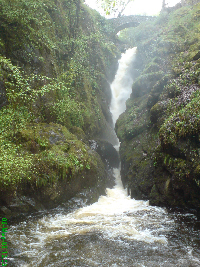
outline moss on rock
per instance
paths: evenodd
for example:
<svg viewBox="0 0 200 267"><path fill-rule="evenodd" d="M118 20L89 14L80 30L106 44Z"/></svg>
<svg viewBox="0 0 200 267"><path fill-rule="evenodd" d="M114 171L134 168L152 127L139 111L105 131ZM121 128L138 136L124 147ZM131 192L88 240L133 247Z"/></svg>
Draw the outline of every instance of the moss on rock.
<svg viewBox="0 0 200 267"><path fill-rule="evenodd" d="M1 118L0 129L0 172L1 196L0 203L4 211L14 211L11 206L17 203L18 211L35 209L29 203L29 197L36 202L38 207L44 201L44 207L51 207L68 199L84 188L94 187L94 194L98 195L106 186L107 177L105 166L97 153L90 149L88 141L93 138L101 137L110 138L112 131L108 124L111 118L108 106L110 102L108 80L109 67L114 60L118 50L112 39L108 37L104 18L78 0L56 0L32 0L28 1L20 0L18 1L0 1L0 22L1 26L0 47L0 114ZM20 207L20 202L25 203Z"/></svg>
<svg viewBox="0 0 200 267"><path fill-rule="evenodd" d="M120 117L116 124L117 134L121 142L120 154L122 161L122 177L124 184L131 192L132 197L144 199L149 199L151 204L158 205L200 209L199 166L199 149L200 145L199 136L200 129L199 114L200 109L199 96L199 49L200 45L199 22L198 18L200 10L200 4L192 6L187 6L173 10L169 13L162 13L155 22L140 26L136 29L129 30L129 41L132 45L138 47L138 64L141 74L134 83L131 98L127 102L127 110Z"/></svg>
<svg viewBox="0 0 200 267"><path fill-rule="evenodd" d="M1 184L1 205L6 207L12 211L12 203L15 197L22 199L25 197L32 197L37 203L43 203L43 207L47 208L55 206L69 199L82 190L88 188L96 187L95 194L97 196L104 191L104 189L108 183L104 167L99 155L84 143L77 139L77 137L69 132L65 127L57 124L46 124L35 124L28 126L17 133L17 141L19 144L17 151L6 165L1 167L1 174L3 179L0 180ZM2 162L4 162L3 156L1 155ZM21 157L24 161L18 161Z"/></svg>

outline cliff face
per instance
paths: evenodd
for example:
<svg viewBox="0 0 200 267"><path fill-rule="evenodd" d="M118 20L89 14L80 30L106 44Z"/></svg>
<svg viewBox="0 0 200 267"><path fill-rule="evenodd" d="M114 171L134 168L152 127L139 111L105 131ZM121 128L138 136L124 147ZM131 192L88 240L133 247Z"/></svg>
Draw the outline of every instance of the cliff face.
<svg viewBox="0 0 200 267"><path fill-rule="evenodd" d="M95 200L105 187L111 184L100 155L114 166L113 158L107 152L112 151L110 144L97 139L105 139L113 143L113 133L109 126L111 116L108 107L111 97L108 81L113 75L110 67L119 51L109 37L109 29L104 18L85 6L78 0L2 1L0 3L0 22L1 26L0 45L0 196L1 214L5 216L54 206L72 197L83 189L87 189L90 200ZM164 12L159 16L156 22L146 23L133 30L127 30L124 43L138 47L138 54L133 73L137 78L134 83L131 97L127 102L127 111L117 120L116 128L121 144L120 152L122 163L122 178L124 185L128 187L132 197L140 199L150 199L151 204L199 208L200 203L200 173L199 156L200 150L199 127L200 45L200 35L199 28L200 8L199 4L192 7L186 6L174 11ZM93 149L93 139L97 140L98 154ZM117 155L113 156L117 161Z"/></svg>
<svg viewBox="0 0 200 267"><path fill-rule="evenodd" d="M28 198L32 196L35 202L42 203L44 207L52 207L73 196L82 189L95 187L94 193L95 199L103 190L107 184L105 168L98 154L89 148L89 140L99 138L112 139L112 132L109 126L111 116L108 107L111 96L108 80L111 76L108 69L117 53L116 47L108 37L105 20L96 12L89 9L79 0L29 0L7 1L1 0L0 5L0 22L1 26L0 45L0 151L0 204L2 213L9 214L18 210L34 210L35 206L30 204Z"/></svg>
<svg viewBox="0 0 200 267"><path fill-rule="evenodd" d="M199 3L200 1L198 0L181 0L181 4L182 6L191 5L195 5Z"/></svg>
<svg viewBox="0 0 200 267"><path fill-rule="evenodd" d="M156 22L142 25L135 29L127 31L121 38L129 41L131 46L138 46L138 53L135 67L139 75L132 86L132 94L127 103L127 110L120 117L116 125L117 134L121 142L120 154L122 162L122 178L124 185L128 187L131 196L137 199L150 199L151 204L175 207L185 207L200 208L200 168L199 164L200 154L200 71L200 4L192 6L186 6L171 12L163 12L158 18Z"/></svg>

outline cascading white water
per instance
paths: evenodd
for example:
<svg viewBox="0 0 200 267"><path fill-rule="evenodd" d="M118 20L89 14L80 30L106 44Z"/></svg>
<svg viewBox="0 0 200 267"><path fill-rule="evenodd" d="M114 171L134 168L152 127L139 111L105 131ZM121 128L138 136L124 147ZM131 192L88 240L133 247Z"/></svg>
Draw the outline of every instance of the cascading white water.
<svg viewBox="0 0 200 267"><path fill-rule="evenodd" d="M129 97L132 91L132 86L133 80L130 74L131 66L134 59L135 59L137 47L130 49L129 49L124 53L119 61L119 66L113 82L111 85L112 97L110 110L112 114L113 118L113 123L115 124L120 114L124 112L126 108L126 101Z"/></svg>
<svg viewBox="0 0 200 267"><path fill-rule="evenodd" d="M137 201L129 197L121 182L120 172L120 168L118 169L114 169L114 175L116 179L116 184L113 189L107 188L106 191L106 196L101 196L97 202L89 206L84 207L70 214L63 218L63 216L55 218L47 222L47 220L43 221L46 227L52 229L49 238L54 238L61 233L60 231L62 228L62 235L64 234L68 235L77 233L82 234L94 231L98 231L102 232L104 236L111 238L122 236L128 239L133 239L148 242L153 242L155 241L163 243L167 242L165 236L153 236L150 231L137 229L138 220L129 216L128 213L140 211L155 211L153 212L163 211L162 209L149 207L149 201ZM113 122L115 123L120 114L125 111L125 103L131 93L133 80L130 73L131 64L135 58L136 52L136 48L128 50L124 53L119 61L119 67L114 80L111 86L112 96L111 107L110 109L113 116Z"/></svg>
<svg viewBox="0 0 200 267"><path fill-rule="evenodd" d="M198 248L193 250L190 245L185 245L185 232L183 235L182 247L176 248L180 243L180 237L177 238L177 246L173 239L176 234L175 222L165 209L149 206L148 201L138 201L130 198L121 184L120 169L114 169L114 173L116 180L116 185L111 189L107 188L105 196L100 196L99 200L94 204L77 209L70 213L58 208L56 210L56 215L50 214L45 214L41 217L31 217L25 221L11 227L8 236L15 252L11 261L16 261L17 266L31 267L36 266L41 267L45 266L94 267L92 266L104 267L111 266L116 267L121 266L148 267L161 266L166 267L171 266L175 267L180 266L199 266L200 262L198 255ZM119 67L116 75L111 87L113 97L112 99L111 108L114 124L120 114L125 111L125 103L131 92L132 80L130 72L130 67L135 57L136 47L127 51L122 56L119 62ZM170 230L173 238L169 247L167 234ZM177 255L174 251L175 247L178 254L178 261ZM192 262L193 265L188 265Z"/></svg>

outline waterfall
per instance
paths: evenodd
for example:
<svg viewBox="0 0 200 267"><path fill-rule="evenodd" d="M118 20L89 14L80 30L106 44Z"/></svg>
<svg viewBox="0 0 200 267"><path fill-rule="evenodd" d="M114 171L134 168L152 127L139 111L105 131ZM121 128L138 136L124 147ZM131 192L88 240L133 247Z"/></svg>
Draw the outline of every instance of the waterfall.
<svg viewBox="0 0 200 267"><path fill-rule="evenodd" d="M162 236L160 237L153 236L149 231L144 232L142 231L138 231L136 227L136 217L134 220L127 215L128 213L140 211L147 211L152 210L148 201L137 201L129 197L126 191L123 187L120 174L120 167L113 169L116 184L113 189L107 188L106 191L106 196L101 196L97 202L89 206L79 209L69 216L65 221L72 230L77 223L82 226L77 230L81 234L93 231L98 231L102 232L105 238L115 238L119 236L122 236L128 239L134 239L140 241L144 241L148 243L155 242L166 243L166 238ZM115 124L120 114L126 110L126 100L129 98L132 91L132 85L133 81L131 73L132 64L136 55L136 48L133 48L126 51L121 57L119 61L119 66L113 82L111 85L112 97L110 109L113 117L113 123ZM53 228L58 224L58 220L55 223L51 221L48 225L48 227ZM120 144L118 139L118 145L114 146L118 149ZM156 212L158 212L160 208L156 208ZM75 233L73 229L71 233Z"/></svg>
<svg viewBox="0 0 200 267"><path fill-rule="evenodd" d="M112 188L106 188L106 195L100 196L97 202L91 205L87 206L82 205L82 199L78 197L70 200L68 204L72 203L76 203L76 208L71 210L59 207L52 211L47 212L38 216L29 216L26 220L21 222L17 225L13 225L8 232L7 235L14 254L10 261L16 262L17 266L29 267L38 266L79 266L84 267L131 266L135 267L152 266L196 266L200 263L198 249L192 246L193 241L198 238L193 228L185 237L187 226L177 227L173 217L163 208L150 206L148 201L141 201L130 198L122 185L120 174L120 169L113 169L116 180L116 185ZM131 93L131 89L133 81L131 75L132 64L134 60L136 52L136 48L128 50L124 53L119 61L119 67L114 80L111 86L112 94L111 110L114 124L121 113L125 111L126 107L125 103ZM194 235L191 243L189 235ZM180 227L179 236L175 238Z"/></svg>
<svg viewBox="0 0 200 267"><path fill-rule="evenodd" d="M119 61L119 64L118 69L113 82L112 83L110 87L111 87L112 96L110 109L112 116L114 125L119 117L126 109L126 101L130 96L132 89L133 79L131 73L132 63L134 62L136 55L137 48L135 47L130 49L129 49L123 54L122 55ZM114 169L114 173L116 185L122 189L123 188L121 180L120 172L121 168L121 163L118 169ZM120 144L118 138L117 139L118 143L114 146L118 152Z"/></svg>
<svg viewBox="0 0 200 267"><path fill-rule="evenodd" d="M127 214L140 211L147 211L158 212L160 208L151 208L148 201L137 201L129 197L126 191L123 187L120 174L120 167L113 170L116 184L113 189L107 188L105 196L100 196L98 201L91 205L79 209L69 214L63 218L63 215L44 221L45 227L50 228L50 235L53 239L60 235L60 231L56 231L61 228L65 235L76 234L81 234L81 235L93 232L101 232L106 239L116 238L120 236L127 239L141 241L149 243L153 242L166 243L166 238L163 236L153 236L150 231L138 230L136 225L138 224L141 219L129 217ZM110 109L113 117L113 123L115 124L117 119L121 113L125 111L126 107L126 101L129 97L131 93L133 80L131 76L131 69L136 53L136 47L128 50L124 53L119 61L119 66L113 82L111 85L112 97ZM116 148L117 150L119 147L119 141Z"/></svg>
<svg viewBox="0 0 200 267"><path fill-rule="evenodd" d="M119 66L113 82L111 86L112 97L110 110L112 114L113 118L113 123L115 124L120 114L124 112L126 108L126 101L129 97L132 91L132 87L133 79L131 75L131 67L136 55L136 49L138 48L134 47L136 48L129 49L124 53L119 61Z"/></svg>

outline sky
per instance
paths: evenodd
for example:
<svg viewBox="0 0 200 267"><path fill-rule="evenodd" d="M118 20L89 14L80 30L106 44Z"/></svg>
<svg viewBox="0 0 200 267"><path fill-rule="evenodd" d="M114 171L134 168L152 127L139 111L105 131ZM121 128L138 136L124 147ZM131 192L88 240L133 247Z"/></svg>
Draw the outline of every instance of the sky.
<svg viewBox="0 0 200 267"><path fill-rule="evenodd" d="M132 15L136 14L145 15L158 15L159 11L160 12L162 5L162 0L135 0L129 4L123 14L126 15ZM85 0L85 3L91 7L92 8L97 10L96 0ZM179 0L166 0L166 3L168 3L168 6L173 6L179 2L181 1ZM99 9L98 11L103 15Z"/></svg>

